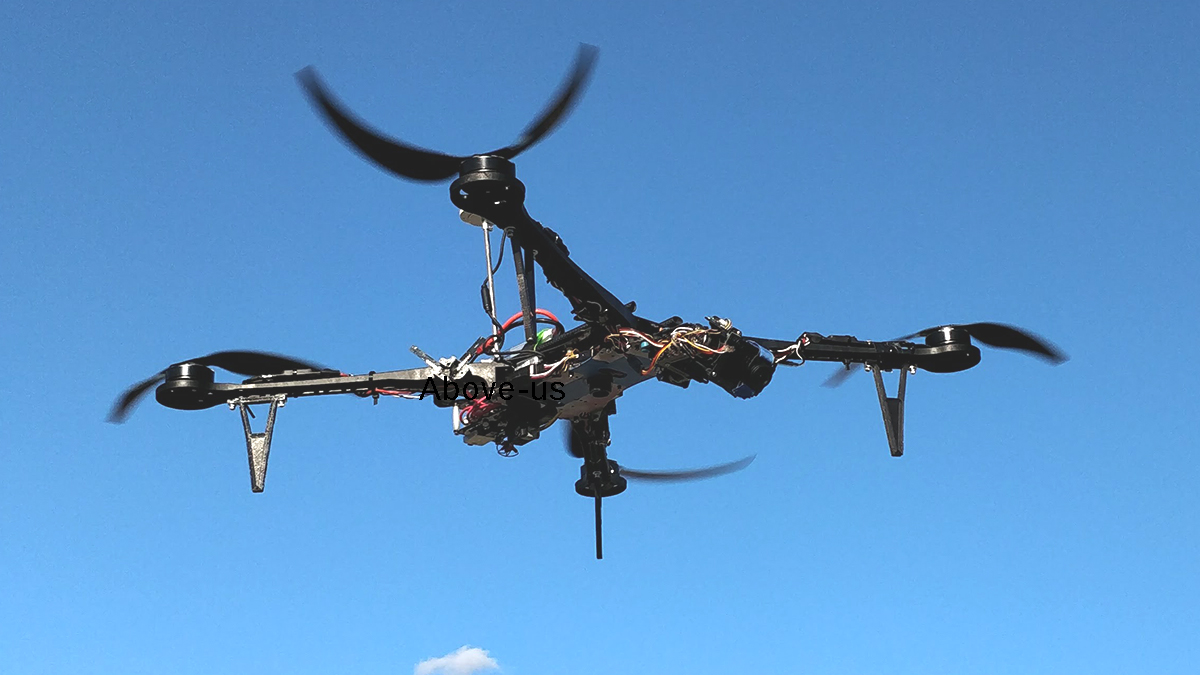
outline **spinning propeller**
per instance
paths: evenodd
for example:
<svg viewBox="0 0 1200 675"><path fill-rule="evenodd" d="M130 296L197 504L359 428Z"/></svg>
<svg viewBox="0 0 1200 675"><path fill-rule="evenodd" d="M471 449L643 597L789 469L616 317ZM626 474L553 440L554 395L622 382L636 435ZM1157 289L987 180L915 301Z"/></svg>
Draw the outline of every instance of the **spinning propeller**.
<svg viewBox="0 0 1200 675"><path fill-rule="evenodd" d="M751 455L739 460L727 463L694 469L684 470L637 470L624 467L618 465L619 474L628 479L641 480L651 482L683 482L707 479L739 471L749 466L757 456ZM572 426L567 425L565 433L565 444L567 452L572 456L582 460L586 458L583 448L583 444L577 436Z"/></svg>
<svg viewBox="0 0 1200 675"><path fill-rule="evenodd" d="M246 351L223 351L175 363L171 367L187 364L195 364L223 369L230 372L251 377L282 373L289 370L305 370L322 371L324 367L290 357L266 352ZM142 396L152 387L164 381L169 369L167 368L127 389L115 403L107 421L114 423L122 423Z"/></svg>
<svg viewBox="0 0 1200 675"><path fill-rule="evenodd" d="M422 148L385 136L358 119L328 91L317 75L314 67L309 66L298 72L296 76L312 101L349 144L381 167L403 178L430 182L444 180L458 174L461 163L472 156L454 156ZM513 144L483 154L512 159L550 133L566 115L577 100L590 75L597 56L597 50L594 46L583 44L580 48L572 71L548 106L521 134Z"/></svg>
<svg viewBox="0 0 1200 675"><path fill-rule="evenodd" d="M996 348L1023 352L1056 365L1065 362L1068 358L1064 353L1051 343L1031 332L1011 325L988 322L942 326L929 328L895 339L894 341L907 341L917 337L925 338L926 344L931 346L949 342L958 337L955 332L960 332L985 345ZM822 384L826 387L837 387L844 383L856 370L848 367L836 372Z"/></svg>
<svg viewBox="0 0 1200 675"><path fill-rule="evenodd" d="M672 471L652 471L627 469L607 457L606 447L608 442L607 417L612 413L606 412L591 420L574 421L566 427L565 448L569 454L583 461L580 480L576 482L575 491L582 496L594 498L595 507L595 535L597 560L602 558L602 498L618 495L625 490L628 479L652 482L682 482L706 479L738 471L745 468L755 459L754 455L732 462L696 469ZM581 434L577 425L586 430Z"/></svg>

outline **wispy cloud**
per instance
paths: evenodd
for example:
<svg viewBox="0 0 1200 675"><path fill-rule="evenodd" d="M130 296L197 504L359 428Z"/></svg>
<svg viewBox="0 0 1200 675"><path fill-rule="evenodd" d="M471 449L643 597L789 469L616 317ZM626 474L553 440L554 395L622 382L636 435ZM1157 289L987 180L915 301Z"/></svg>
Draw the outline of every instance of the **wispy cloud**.
<svg viewBox="0 0 1200 675"><path fill-rule="evenodd" d="M488 655L488 651L476 647L464 646L457 650L444 656L426 659L415 666L414 675L473 675L480 672L499 668L498 663Z"/></svg>

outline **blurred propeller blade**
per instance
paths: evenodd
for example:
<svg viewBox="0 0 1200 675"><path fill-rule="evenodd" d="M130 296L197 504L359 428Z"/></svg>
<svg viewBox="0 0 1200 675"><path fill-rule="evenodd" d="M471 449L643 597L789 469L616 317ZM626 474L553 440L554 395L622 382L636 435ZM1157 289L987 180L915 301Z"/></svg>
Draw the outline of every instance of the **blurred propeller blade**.
<svg viewBox="0 0 1200 675"><path fill-rule="evenodd" d="M313 67L309 66L296 73L296 77L312 101L329 123L339 131L344 140L382 168L400 177L416 181L431 182L444 180L457 174L462 163L469 156L454 156L408 144L380 133L352 114L325 86ZM571 72L552 101L542 112L521 134L513 144L486 154L497 155L510 160L552 132L576 103L590 76L598 51L594 46L582 44Z"/></svg>
<svg viewBox="0 0 1200 675"><path fill-rule="evenodd" d="M1011 325L985 322L958 326L980 342L993 347L1021 351L1055 364L1061 364L1068 360L1067 356L1053 344L1031 332Z"/></svg>
<svg viewBox="0 0 1200 675"><path fill-rule="evenodd" d="M833 373L822 385L823 387L832 388L838 387L845 383L858 369L850 366L844 366L843 368Z"/></svg>
<svg viewBox="0 0 1200 675"><path fill-rule="evenodd" d="M497 155L510 160L539 141L543 137L549 134L570 111L577 101L590 76L598 55L598 50L594 45L581 44L574 64L569 76L560 87L555 97L534 122L525 129L515 143L487 154Z"/></svg>
<svg viewBox="0 0 1200 675"><path fill-rule="evenodd" d="M114 404L107 421L116 424L123 423L139 399L152 387L158 384L164 379L166 372L164 369L147 379L132 386L123 393Z"/></svg>
<svg viewBox="0 0 1200 675"><path fill-rule="evenodd" d="M272 353L251 351L222 351L192 359L188 359L176 363L194 363L210 367L220 368L236 374L248 376L257 376L281 373L288 370L323 370L322 366L290 357ZM165 369L148 378L130 387L115 402L107 421L113 423L123 423L142 396L153 387L164 380L167 370Z"/></svg>
<svg viewBox="0 0 1200 675"><path fill-rule="evenodd" d="M963 330L981 343L996 348L1020 351L1055 364L1060 364L1068 360L1067 356L1053 344L1031 332L1012 325L988 322L953 325L949 327ZM940 326L923 330L897 339L899 341L907 340L917 337L925 337L940 330Z"/></svg>
<svg viewBox="0 0 1200 675"><path fill-rule="evenodd" d="M564 442L565 450L572 456L581 459L585 458L582 444L574 430L572 425L569 423L564 426Z"/></svg>
<svg viewBox="0 0 1200 675"><path fill-rule="evenodd" d="M251 376L257 376L281 373L288 370L323 370L325 367L313 363L274 353L251 351L223 351L179 363L192 362L207 366L220 368L236 374Z"/></svg>
<svg viewBox="0 0 1200 675"><path fill-rule="evenodd" d="M628 479L663 482L680 482L707 479L734 472L744 469L754 461L757 455L752 455L742 459L728 463L696 469L674 471L640 470L629 469L623 466L620 467L620 475Z"/></svg>
<svg viewBox="0 0 1200 675"><path fill-rule="evenodd" d="M296 76L309 96L324 114L328 122L340 131L343 139L379 166L401 177L416 181L430 182L443 180L456 174L465 157L456 157L410 145L383 135L356 118L326 89L313 67L309 66L298 72Z"/></svg>
<svg viewBox="0 0 1200 675"><path fill-rule="evenodd" d="M631 469L621 466L619 470L620 475L629 479L664 482L678 482L710 478L738 471L747 467L757 456L752 455L733 462L696 469L672 471L646 470ZM574 433L572 425L568 424L565 428L565 450L572 456L584 460L584 454L582 444L578 436Z"/></svg>

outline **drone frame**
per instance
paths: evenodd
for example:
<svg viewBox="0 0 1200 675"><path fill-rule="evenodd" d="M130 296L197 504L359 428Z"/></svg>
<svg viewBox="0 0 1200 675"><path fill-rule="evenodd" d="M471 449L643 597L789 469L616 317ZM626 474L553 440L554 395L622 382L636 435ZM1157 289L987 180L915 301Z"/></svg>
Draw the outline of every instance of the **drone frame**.
<svg viewBox="0 0 1200 675"><path fill-rule="evenodd" d="M1000 324L946 325L889 341L864 341L852 336L806 332L793 340L747 337L728 320L709 316L707 328L672 317L659 323L636 315L636 303L622 301L575 263L560 236L531 217L525 206L526 187L518 178L512 158L550 131L574 101L594 62L595 49L583 46L573 74L554 101L515 145L490 153L457 158L416 148L378 135L340 108L308 68L299 75L313 100L350 144L381 166L411 180L438 180L457 162L458 175L450 185L450 197L464 221L484 227L488 265L483 304L494 326L491 336L480 337L462 356L435 360L414 346L425 367L354 375L307 365L277 372L256 372L241 384L215 382L212 356L178 363L164 370L154 396L163 406L190 411L224 404L241 411L253 492L263 492L276 414L289 398L343 394L379 399L383 395L425 399L431 382L442 383L441 396L434 387L434 405L454 408L454 430L471 445L494 441L502 455L513 454L560 418L569 420L568 450L583 461L575 491L596 501L596 557L602 557L601 499L625 491L626 480L619 465L608 458L609 420L623 391L650 378L685 387L692 382L715 382L740 399L755 397L770 383L776 366L797 366L809 361L860 365L873 374L891 456L903 456L906 377L920 369L937 373L959 372L976 366L982 357L971 336L989 345L1023 350L1053 361L1066 360L1057 350L1018 329ZM504 231L511 245L525 339L524 356L500 351L504 331L496 319L489 230L494 226ZM501 418L481 432L477 421L464 422L459 390L493 391L503 381L522 393L535 389L541 377L574 388L562 401L529 401L493 407L491 416ZM535 272L539 267L550 285L563 293L580 325L539 343ZM264 432L252 431L250 405L270 404ZM881 372L900 370L896 394L888 395ZM152 380L136 385L119 404L125 408ZM681 330L691 348L670 350ZM545 362L559 365L539 372ZM444 395L452 384L456 395Z"/></svg>

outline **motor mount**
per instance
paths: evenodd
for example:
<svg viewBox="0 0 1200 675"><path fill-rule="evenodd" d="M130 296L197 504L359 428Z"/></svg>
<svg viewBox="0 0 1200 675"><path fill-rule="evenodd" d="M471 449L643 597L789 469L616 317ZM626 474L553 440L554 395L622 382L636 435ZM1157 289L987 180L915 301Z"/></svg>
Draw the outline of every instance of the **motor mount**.
<svg viewBox="0 0 1200 675"><path fill-rule="evenodd" d="M161 404L167 407L180 410L197 410L211 407L215 404L211 390L215 380L215 373L211 368L195 363L180 363L171 366L166 370L164 382L155 390L155 398Z"/></svg>
<svg viewBox="0 0 1200 675"><path fill-rule="evenodd" d="M964 329L954 326L944 326L930 331L925 337L926 351L927 356L919 366L929 372L942 373L957 372L971 368L981 361L981 351L972 344L970 334Z"/></svg>
<svg viewBox="0 0 1200 675"><path fill-rule="evenodd" d="M488 218L489 214L475 210L482 206L492 206L502 203L518 205L524 203L525 191L524 184L516 178L515 164L505 158L493 155L480 155L465 159L461 164L459 177L450 184L451 201L462 210Z"/></svg>
<svg viewBox="0 0 1200 675"><path fill-rule="evenodd" d="M610 497L618 495L625 491L627 487L627 479L620 475L620 468L617 462L607 459L607 471L599 471L601 475L597 476L589 470L589 463L585 462L581 467L581 478L575 483L575 489L578 494L589 498L597 496L598 491L600 497Z"/></svg>
<svg viewBox="0 0 1200 675"><path fill-rule="evenodd" d="M708 374L710 379L735 397L745 399L752 398L762 392L772 379L775 369L775 358L773 354L755 342L733 333L728 342L731 350L717 358Z"/></svg>

